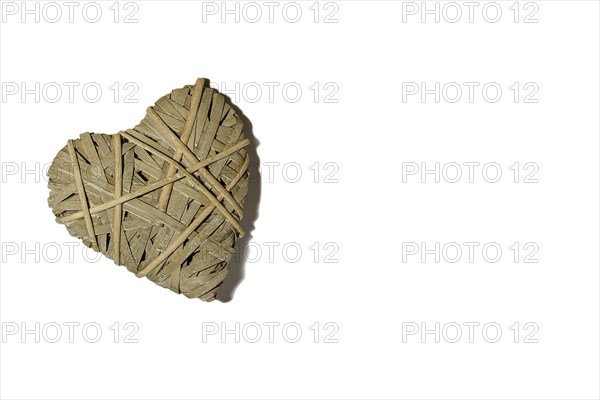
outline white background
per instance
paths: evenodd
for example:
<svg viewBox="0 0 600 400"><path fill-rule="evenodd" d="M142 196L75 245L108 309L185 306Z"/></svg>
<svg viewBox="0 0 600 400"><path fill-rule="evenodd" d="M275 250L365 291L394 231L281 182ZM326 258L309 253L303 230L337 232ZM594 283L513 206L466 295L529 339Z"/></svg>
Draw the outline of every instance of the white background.
<svg viewBox="0 0 600 400"><path fill-rule="evenodd" d="M31 13L21 22L21 1L4 8L0 37L2 190L1 195L1 314L2 326L0 394L3 398L544 398L599 398L599 173L599 4L594 1L536 1L533 6L520 3L516 24L513 1L497 3L503 12L498 23L485 21L480 3L469 23L468 9L461 1L462 19L452 24L453 14L421 18L402 2L337 1L328 5L298 2L303 15L293 24L295 7L279 3L269 23L268 6L259 1L262 18L253 24L254 11L239 2L239 23L232 13L221 23L222 3L138 1L130 5L98 2L103 14L95 24L85 20L81 1L69 23L67 5L57 2L63 18L51 24L56 12L39 2L39 23ZM244 277L228 302L205 303L179 296L83 250L55 220L48 206L44 169L67 140L85 132L112 133L137 125L147 107L172 89L193 83L198 76L223 85L251 122L263 178L253 186L249 207L255 209L259 196L258 216L244 223L252 230L245 251ZM449 92L436 103L433 95L404 97L407 82L425 83L429 89L456 81L464 89L462 99L451 104ZM460 243L463 258L452 264L453 255L405 254L411 242L432 250L436 244ZM401 177L410 165L447 168L437 184L432 174ZM482 97L481 87L490 81L502 87L502 97L494 103ZM499 262L486 261L481 252L487 242L503 249ZM503 174L497 183L488 182L495 174L482 175L482 165L497 162ZM97 103L82 95L82 87L91 82L103 90ZM433 330L439 322L439 336L404 335L411 326ZM535 103L525 103L525 83L536 85ZM534 163L536 183L525 183L525 163ZM470 263L463 242L480 242ZM471 184L463 162L479 162ZM463 166L461 181L450 183L455 173L452 162ZM471 103L464 82L479 83ZM83 325L100 326L102 335L94 344L95 330L82 331ZM209 328L236 330L240 333L206 335ZM294 90L282 93L285 84L303 89L296 102ZM65 82L78 83L71 103ZM269 342L267 322L280 323ZM496 343L494 328L483 333L484 324L503 329ZM60 100L49 90L58 85L64 89ZM136 23L124 23L124 17L135 10ZM256 324L262 328L262 338L253 344ZM302 336L293 344L294 326L302 328ZM512 86L517 81L521 90L515 104ZM463 329L461 338L453 344L456 324ZM471 344L467 324L477 322ZM518 161L521 172L515 184L513 165ZM523 262L534 248L536 264ZM134 87L136 104L124 101ZM77 322L71 344L67 326ZM522 21L535 10L536 24ZM34 93L21 97L22 83ZM516 263L512 245L521 246ZM58 324L63 335L53 344ZM276 86L270 99L266 82ZM270 175L268 163L280 163ZM264 90L257 100L256 85Z"/></svg>

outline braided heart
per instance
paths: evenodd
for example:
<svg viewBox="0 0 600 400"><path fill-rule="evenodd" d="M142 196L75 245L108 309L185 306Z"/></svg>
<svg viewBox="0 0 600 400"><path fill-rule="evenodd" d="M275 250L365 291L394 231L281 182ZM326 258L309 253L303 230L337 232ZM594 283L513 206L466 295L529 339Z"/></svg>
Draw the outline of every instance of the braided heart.
<svg viewBox="0 0 600 400"><path fill-rule="evenodd" d="M140 277L145 276L157 284L189 297L210 301L215 298L217 289L229 273L228 264L235 250L236 236L243 237L244 231L240 224L247 190L249 157L245 147L250 143L243 132L243 121L223 95L208 87L204 79L198 79L195 84L186 86L160 98L136 127L113 135L85 133L75 140L71 140L59 151L48 172L50 193L48 201L58 223L64 224L70 234Z"/></svg>

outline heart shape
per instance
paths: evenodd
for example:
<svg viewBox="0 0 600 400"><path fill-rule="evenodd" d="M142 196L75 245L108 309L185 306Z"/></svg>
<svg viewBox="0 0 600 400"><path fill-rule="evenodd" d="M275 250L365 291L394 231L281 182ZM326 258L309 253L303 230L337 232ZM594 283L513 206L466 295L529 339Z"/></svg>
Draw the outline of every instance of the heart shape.
<svg viewBox="0 0 600 400"><path fill-rule="evenodd" d="M210 301L215 299L217 290L229 272L228 263L235 250L236 236L243 237L244 231L239 223L243 216L242 209L247 192L249 156L245 148L250 143L243 132L243 121L223 95L205 85L205 79L198 79L194 85L188 85L160 98L136 127L113 135L85 133L75 140L70 140L58 153L48 171L50 195L48 201L58 223L64 224L70 234L140 277L145 276L155 283L188 297Z"/></svg>

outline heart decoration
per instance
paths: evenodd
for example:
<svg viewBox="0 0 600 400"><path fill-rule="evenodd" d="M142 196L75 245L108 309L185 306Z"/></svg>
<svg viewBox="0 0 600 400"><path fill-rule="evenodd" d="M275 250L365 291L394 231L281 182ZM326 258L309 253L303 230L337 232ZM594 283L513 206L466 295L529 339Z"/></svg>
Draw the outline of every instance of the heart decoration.
<svg viewBox="0 0 600 400"><path fill-rule="evenodd" d="M70 235L80 238L86 246L93 248L140 277L145 276L155 283L185 296L210 301L215 299L217 290L229 273L228 264L235 250L236 238L245 235L240 223L243 216L243 205L247 193L249 156L245 148L250 142L243 133L243 122L232 106L227 103L224 96L206 85L205 79L198 79L194 85L188 85L160 98L136 127L110 135L90 133L81 134L79 139L71 140L58 153L48 171L50 193L48 202L58 222L65 225Z"/></svg>

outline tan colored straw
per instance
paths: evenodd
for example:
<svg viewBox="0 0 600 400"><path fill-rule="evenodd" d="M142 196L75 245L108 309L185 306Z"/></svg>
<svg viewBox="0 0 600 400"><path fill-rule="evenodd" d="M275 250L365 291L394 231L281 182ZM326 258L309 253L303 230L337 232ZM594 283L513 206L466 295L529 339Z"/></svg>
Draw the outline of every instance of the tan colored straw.
<svg viewBox="0 0 600 400"><path fill-rule="evenodd" d="M159 285L190 297L209 301L214 299L218 288L228 274L228 263L235 250L236 237L245 235L240 223L248 185L249 156L245 148L250 142L243 133L243 122L222 94L207 86L204 79L198 79L194 85L174 90L148 109L145 118L134 128L111 135L85 133L75 140L70 140L55 158L48 172L50 193L48 201L59 223L64 224L71 235L82 239L85 244L104 254L140 277L144 276Z"/></svg>

